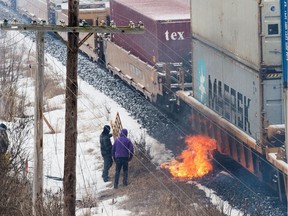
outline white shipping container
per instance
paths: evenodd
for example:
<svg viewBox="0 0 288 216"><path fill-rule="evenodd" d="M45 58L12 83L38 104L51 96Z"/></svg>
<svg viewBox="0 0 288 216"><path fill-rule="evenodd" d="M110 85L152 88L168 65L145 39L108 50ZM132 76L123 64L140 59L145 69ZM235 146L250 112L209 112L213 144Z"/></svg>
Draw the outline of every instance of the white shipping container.
<svg viewBox="0 0 288 216"><path fill-rule="evenodd" d="M263 0L265 1L251 0L191 0L191 15L192 35L201 40L211 44L216 48L225 52L229 55L233 56L233 58L238 59L248 66L252 67L257 70L263 66L274 66L281 67L280 12L279 0Z"/></svg>
<svg viewBox="0 0 288 216"><path fill-rule="evenodd" d="M192 55L193 65L193 83L194 97L200 102L214 111L250 136L256 139L262 127L261 122L261 83L259 75L257 72L224 55L220 52L196 40L193 40L193 51Z"/></svg>

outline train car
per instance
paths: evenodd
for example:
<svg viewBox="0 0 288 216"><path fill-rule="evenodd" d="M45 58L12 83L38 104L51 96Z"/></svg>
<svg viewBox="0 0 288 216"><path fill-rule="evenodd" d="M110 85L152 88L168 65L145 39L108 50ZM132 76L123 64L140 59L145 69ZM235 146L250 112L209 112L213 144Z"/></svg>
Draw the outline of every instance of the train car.
<svg viewBox="0 0 288 216"><path fill-rule="evenodd" d="M32 5L29 0L2 0L0 1L9 6L14 10L16 10L25 17L30 19L30 21L35 20L36 22L40 22L44 20L49 24L61 24L68 25L68 5L67 1L61 0L34 0ZM105 20L106 23L110 18L109 1L96 1L92 3L90 1L84 0L80 2L79 9L79 17L81 22L85 22L86 25L95 25L99 21ZM97 34L92 35L94 36L90 36L80 48L81 51L89 56L93 61L98 61L99 56L97 52L98 40ZM67 33L59 33L60 37L67 41ZM79 36L81 40L87 36L87 34L81 32Z"/></svg>
<svg viewBox="0 0 288 216"><path fill-rule="evenodd" d="M142 4L134 0L115 0L111 2L111 19L118 25L124 25L131 21L136 24L140 21L145 23L145 33L140 35L118 34L112 34L111 41L127 50L149 64L154 65L159 62L169 62L176 63L186 61L188 60L191 49L190 24L190 10L187 4L183 4L173 3L173 1L143 1ZM162 10L160 14L159 10Z"/></svg>
<svg viewBox="0 0 288 216"><path fill-rule="evenodd" d="M232 158L279 193L281 200L287 199L287 181L288 167L285 155L285 136L282 85L280 18L280 10L279 1L272 1L268 0L261 3L249 0L205 0L191 0L192 60L193 92L177 91L180 107L183 108L184 102L190 106L193 119L193 129L217 139L217 148L219 152Z"/></svg>
<svg viewBox="0 0 288 216"><path fill-rule="evenodd" d="M107 68L112 72L122 77L153 102L159 102L161 99L161 104L168 107L172 106L171 100L171 96L175 90L187 88L191 87L190 58L191 47L190 10L189 2L178 2L171 0L155 0L151 1L123 0L114 0L110 2L111 20L120 26L130 22L131 27L143 23L145 27L145 33L140 35L118 34L112 34L111 39L105 41L105 59Z"/></svg>
<svg viewBox="0 0 288 216"><path fill-rule="evenodd" d="M99 24L103 19L106 23L110 18L110 9L108 1L95 1L93 4L89 1L81 1L79 7L79 15L81 25L84 21L86 26L87 25L95 26ZM80 50L88 55L93 61L98 61L99 55L97 51L98 47L98 36L95 32L95 34L87 39L84 45L80 46ZM68 4L69 3L65 2L60 4L55 4L55 21L57 24L62 23L68 24ZM67 33L58 33L65 40L67 40ZM87 33L80 33L79 36L81 40L87 36Z"/></svg>
<svg viewBox="0 0 288 216"><path fill-rule="evenodd" d="M281 200L287 200L288 192L288 168L285 149L285 135L282 84L280 8L278 0L265 0L261 2L248 0L182 0L114 0L110 2L110 10L98 8L97 16L92 12L91 5L84 5L80 12L80 18L86 20L92 25L96 25L96 18L100 14L99 10L103 10L102 20L110 21L119 26L130 23L131 27L144 24L145 31L143 35L97 35L80 48L89 56L97 61L104 61L107 69L124 80L151 101L186 119L192 119L190 129L217 139L217 151L231 158L278 192ZM67 22L67 10L65 4L54 4L54 11L48 12L48 17L54 13L56 22L62 21Z"/></svg>
<svg viewBox="0 0 288 216"><path fill-rule="evenodd" d="M32 18L33 19L37 19L41 20L42 19L47 21L47 23L49 19L48 15L50 11L48 9L48 1L44 0L39 0L33 1L33 3L30 2L32 1L26 0L16 0L16 6L17 10L21 12L22 14Z"/></svg>

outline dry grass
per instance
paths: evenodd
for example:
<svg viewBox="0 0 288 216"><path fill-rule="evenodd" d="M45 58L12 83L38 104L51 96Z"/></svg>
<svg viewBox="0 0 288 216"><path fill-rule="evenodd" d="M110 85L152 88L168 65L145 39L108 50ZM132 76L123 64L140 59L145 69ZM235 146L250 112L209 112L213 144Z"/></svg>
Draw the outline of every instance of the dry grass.
<svg viewBox="0 0 288 216"><path fill-rule="evenodd" d="M150 163L150 160L139 155L135 155L135 157L129 164L129 185L126 187L120 184L122 183L121 175L119 182L119 189L115 190L115 189L102 192L99 199L116 199L116 197L128 196L127 200L120 203L115 203L121 208L131 211L133 215L176 216L207 215L220 216L224 215L216 209L202 191L192 184L188 184L185 182L179 182L172 180L168 173L155 167L155 165ZM115 165L113 165L110 172L111 177L115 175Z"/></svg>
<svg viewBox="0 0 288 216"><path fill-rule="evenodd" d="M60 84L58 80L49 76L46 76L44 79L44 95L47 99L52 98L59 95L63 95L65 94L65 90Z"/></svg>

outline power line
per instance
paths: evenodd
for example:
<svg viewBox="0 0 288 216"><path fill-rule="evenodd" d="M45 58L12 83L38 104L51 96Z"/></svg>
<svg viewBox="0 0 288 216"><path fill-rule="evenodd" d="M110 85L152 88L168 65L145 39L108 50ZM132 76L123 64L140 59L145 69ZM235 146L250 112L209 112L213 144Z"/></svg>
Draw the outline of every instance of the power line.
<svg viewBox="0 0 288 216"><path fill-rule="evenodd" d="M36 96L35 117L35 155L36 159L34 163L33 199L33 215L43 215L43 209L42 201L43 191L43 110L43 83L44 61L44 32L68 32L67 66L66 89L66 104L65 127L65 150L64 173L64 215L75 215L76 193L76 172L77 116L77 102L78 88L77 79L78 57L78 48L93 34L89 34L82 41L78 42L79 38L79 32L88 32L93 33L97 32L102 33L109 33L113 32L124 33L139 33L144 32L143 26L132 28L130 26L122 27L101 26L99 27L85 26L79 27L79 19L78 15L79 7L79 2L74 0L75 1L69 0L69 7L71 6L68 11L68 26L62 25L46 25L46 22L42 20L39 26L36 21L32 21L32 24L18 24L15 19L11 25L6 18L0 25L0 30L37 31L37 49L38 71L36 74L36 84L37 88L35 92Z"/></svg>

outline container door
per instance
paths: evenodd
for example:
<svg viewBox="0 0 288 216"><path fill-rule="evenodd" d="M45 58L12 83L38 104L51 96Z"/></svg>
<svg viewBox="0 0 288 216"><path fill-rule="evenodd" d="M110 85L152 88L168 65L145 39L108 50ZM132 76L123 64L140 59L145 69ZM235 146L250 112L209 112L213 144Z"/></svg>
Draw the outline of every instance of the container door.
<svg viewBox="0 0 288 216"><path fill-rule="evenodd" d="M280 5L278 0L265 0L264 3L264 7L262 7L262 43L263 61L263 65L270 66L281 66L281 45L280 12Z"/></svg>

